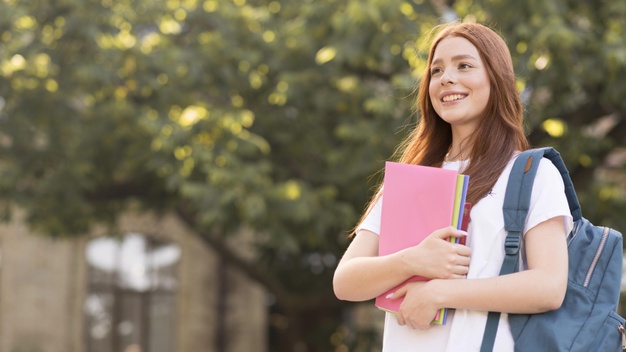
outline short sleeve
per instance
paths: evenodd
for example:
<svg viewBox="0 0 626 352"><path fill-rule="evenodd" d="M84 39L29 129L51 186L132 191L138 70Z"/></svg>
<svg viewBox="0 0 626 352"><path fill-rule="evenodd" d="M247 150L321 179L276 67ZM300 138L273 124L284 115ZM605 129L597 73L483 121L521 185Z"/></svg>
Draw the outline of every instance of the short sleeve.
<svg viewBox="0 0 626 352"><path fill-rule="evenodd" d="M382 205L382 195L376 202L371 210L367 215L363 221L357 226L356 233L363 229L370 231L376 234L380 234L381 221Z"/></svg>
<svg viewBox="0 0 626 352"><path fill-rule="evenodd" d="M566 233L569 234L573 226L573 222L568 203L564 190L564 185L563 180L558 170L550 160L543 158L540 163L534 183L533 188L528 216L526 220L525 235L530 229L545 221L557 217L563 217L563 221Z"/></svg>

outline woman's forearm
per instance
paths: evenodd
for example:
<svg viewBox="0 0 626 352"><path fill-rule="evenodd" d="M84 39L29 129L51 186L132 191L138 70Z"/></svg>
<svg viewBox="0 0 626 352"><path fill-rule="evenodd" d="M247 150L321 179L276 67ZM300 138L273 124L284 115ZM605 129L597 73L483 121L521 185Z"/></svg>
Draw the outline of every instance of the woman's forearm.
<svg viewBox="0 0 626 352"><path fill-rule="evenodd" d="M559 308L563 302L567 285L566 274L558 278L548 272L537 270L527 270L522 272L485 279L451 280L435 280L431 282L435 288L438 304L442 307L486 311L494 311L510 313L539 313Z"/></svg>
<svg viewBox="0 0 626 352"><path fill-rule="evenodd" d="M435 231L418 245L386 256L377 256L378 250L378 235L368 231L361 231L353 241L336 269L333 283L336 296L343 300L358 301L369 300L389 290L416 275L431 278L464 278L468 271L471 251L466 246L450 243L448 239L452 236L464 235L457 230L449 227Z"/></svg>
<svg viewBox="0 0 626 352"><path fill-rule="evenodd" d="M442 304L447 307L477 310L484 310L514 313L535 313L548 311L560 307L564 298L567 286L568 259L566 239L562 218L558 217L543 222L529 231L525 239L528 269L520 272L486 279L466 280L462 282L436 282L435 285L443 285L438 289L441 293Z"/></svg>
<svg viewBox="0 0 626 352"><path fill-rule="evenodd" d="M336 270L333 281L334 290L337 297L342 300L355 301L364 301L372 299L406 280L411 276L400 263L394 255L378 257L379 256L352 258L342 263Z"/></svg>

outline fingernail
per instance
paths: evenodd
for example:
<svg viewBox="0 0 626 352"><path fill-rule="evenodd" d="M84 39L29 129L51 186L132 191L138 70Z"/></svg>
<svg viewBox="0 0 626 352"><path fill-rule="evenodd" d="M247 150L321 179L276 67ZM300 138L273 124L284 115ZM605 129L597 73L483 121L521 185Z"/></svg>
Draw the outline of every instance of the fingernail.
<svg viewBox="0 0 626 352"><path fill-rule="evenodd" d="M389 294L384 298L388 299L392 298L393 294L394 293L391 293Z"/></svg>

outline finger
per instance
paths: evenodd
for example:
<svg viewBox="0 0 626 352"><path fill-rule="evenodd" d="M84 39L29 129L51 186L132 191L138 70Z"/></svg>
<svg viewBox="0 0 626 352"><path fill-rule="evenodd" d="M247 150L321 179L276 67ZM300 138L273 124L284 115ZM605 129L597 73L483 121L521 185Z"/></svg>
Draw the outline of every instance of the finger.
<svg viewBox="0 0 626 352"><path fill-rule="evenodd" d="M447 239L452 236L454 236L454 233L460 231L451 226L447 226L449 227L442 228L437 230L432 233L432 237L433 236L440 239Z"/></svg>
<svg viewBox="0 0 626 352"><path fill-rule="evenodd" d="M457 254L461 256L468 257L471 255L471 249L468 247L464 245L455 245L455 249Z"/></svg>
<svg viewBox="0 0 626 352"><path fill-rule="evenodd" d="M433 233L432 235L440 239L449 240L450 237L462 238L467 237L468 233L464 231L455 228L455 227L450 226L438 230L434 232ZM465 247L467 246L462 246Z"/></svg>
<svg viewBox="0 0 626 352"><path fill-rule="evenodd" d="M404 319L404 324L408 327L412 329L415 329L416 328L414 324L411 319Z"/></svg>
<svg viewBox="0 0 626 352"><path fill-rule="evenodd" d="M398 325L403 326L406 324L404 317L403 318L402 314L397 314L397 319Z"/></svg>
<svg viewBox="0 0 626 352"><path fill-rule="evenodd" d="M426 330L432 327L432 323L427 323L429 324L420 324L420 325L416 327L421 330Z"/></svg>
<svg viewBox="0 0 626 352"><path fill-rule="evenodd" d="M466 277L469 271L469 268L466 266L457 266L452 270L454 270L453 274L458 278L462 278Z"/></svg>
<svg viewBox="0 0 626 352"><path fill-rule="evenodd" d="M449 226L450 231L450 233L449 231L451 237L462 238L464 238L468 236L468 233L465 231L455 228L451 226L450 228Z"/></svg>
<svg viewBox="0 0 626 352"><path fill-rule="evenodd" d="M407 290L406 286L403 286L394 292L386 296L386 298L391 299L398 299L405 296L407 292Z"/></svg>
<svg viewBox="0 0 626 352"><path fill-rule="evenodd" d="M469 267L469 266L471 262L471 258L466 256L457 256L455 261L457 265Z"/></svg>
<svg viewBox="0 0 626 352"><path fill-rule="evenodd" d="M417 320L408 318L405 322L406 325L414 329L416 329L423 330L427 328L426 324Z"/></svg>
<svg viewBox="0 0 626 352"><path fill-rule="evenodd" d="M451 279L453 280L460 279L464 279L468 276L466 275L456 274L452 274L446 279Z"/></svg>

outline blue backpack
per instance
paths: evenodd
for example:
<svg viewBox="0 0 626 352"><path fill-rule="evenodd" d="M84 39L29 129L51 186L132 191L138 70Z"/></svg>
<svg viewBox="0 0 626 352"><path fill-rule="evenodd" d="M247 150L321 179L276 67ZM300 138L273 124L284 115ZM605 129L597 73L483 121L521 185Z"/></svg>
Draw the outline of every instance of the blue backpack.
<svg viewBox="0 0 626 352"><path fill-rule="evenodd" d="M590 352L606 352L621 351L626 347L625 320L616 313L619 298L622 275L622 234L607 227L595 226L583 217L577 197L567 169L558 152L552 148L530 149L520 154L514 164L509 179L503 207L505 227L508 232L505 244L505 256L500 275L512 273L518 270L520 242L526 217L528 213L533 182L541 159L545 157L552 161L562 175L565 187L565 191L574 223L573 229L567 238L569 262L568 285L564 302L559 309L539 314L509 314L509 323L515 342L515 351L524 352L544 351L549 352L571 351ZM481 352L492 351L497 330L500 313L489 312L482 344Z"/></svg>

